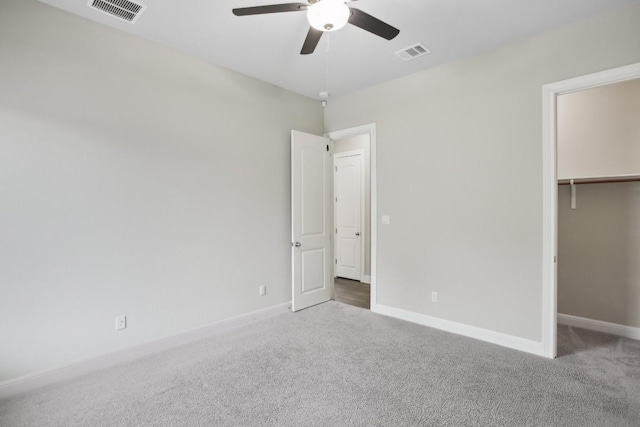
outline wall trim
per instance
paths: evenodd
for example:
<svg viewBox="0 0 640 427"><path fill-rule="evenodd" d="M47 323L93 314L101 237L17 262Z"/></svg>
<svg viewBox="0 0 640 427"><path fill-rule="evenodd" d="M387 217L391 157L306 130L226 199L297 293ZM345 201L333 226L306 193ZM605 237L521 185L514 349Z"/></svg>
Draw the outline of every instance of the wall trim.
<svg viewBox="0 0 640 427"><path fill-rule="evenodd" d="M640 340L640 328L591 319L565 314L558 313L558 323L574 327L596 331L624 337L636 340Z"/></svg>
<svg viewBox="0 0 640 427"><path fill-rule="evenodd" d="M372 307L371 311L377 313L441 330L495 344L505 347L529 353L543 357L543 347L541 342L531 340L456 322L387 306L378 304Z"/></svg>
<svg viewBox="0 0 640 427"><path fill-rule="evenodd" d="M369 284L371 283L371 276L367 275L363 275L365 276L362 276L362 278L361 282Z"/></svg>
<svg viewBox="0 0 640 427"><path fill-rule="evenodd" d="M42 371L12 379L0 383L0 399L27 392L48 385L71 379L86 374L138 359L145 356L212 336L244 325L268 319L277 315L289 312L291 308L291 301L223 320L187 331L165 338L149 342L61 367Z"/></svg>
<svg viewBox="0 0 640 427"><path fill-rule="evenodd" d="M557 354L557 266L556 262L557 250L557 145L557 116L556 108L557 96L582 90L633 79L640 78L640 63L636 63L570 79L548 84L542 86L542 204L542 341L544 356L550 358L555 358Z"/></svg>

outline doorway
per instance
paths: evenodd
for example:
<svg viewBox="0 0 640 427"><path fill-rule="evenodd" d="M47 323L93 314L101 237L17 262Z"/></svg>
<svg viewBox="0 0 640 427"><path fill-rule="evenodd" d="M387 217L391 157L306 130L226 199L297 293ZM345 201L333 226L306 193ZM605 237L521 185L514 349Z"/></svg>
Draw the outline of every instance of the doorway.
<svg viewBox="0 0 640 427"><path fill-rule="evenodd" d="M542 334L543 355L550 358L555 358L558 353L557 345L558 322L557 318L558 302L558 194L558 173L557 166L558 144L557 137L558 115L557 102L559 96L614 83L640 78L640 63L559 82L543 86L543 259L542 271L543 275Z"/></svg>
<svg viewBox="0 0 640 427"><path fill-rule="evenodd" d="M640 135L640 79L632 79L558 96L557 104L558 166L558 281L557 285L558 355L569 354L577 348L588 348L594 345L591 340L576 337L581 335L615 341L617 336L640 339L640 269L637 262L640 256L640 142L636 135Z"/></svg>
<svg viewBox="0 0 640 427"><path fill-rule="evenodd" d="M369 253L369 309L376 309L376 271L377 223L371 219L376 218L376 193L377 189L376 176L376 135L375 124L370 124L328 133L322 137L294 130L291 133L291 204L292 212L291 216L292 236L291 244L292 256L292 311L298 311L336 298L334 244L335 237L334 216L332 212L332 200L334 196L332 166L333 146L336 141L359 135L368 135L369 161L364 164L369 166L370 186L369 196L370 214L363 219L370 224L365 237L369 236L370 246L362 253Z"/></svg>
<svg viewBox="0 0 640 427"><path fill-rule="evenodd" d="M332 141L334 184L334 299L343 303L369 309L375 305L375 241L376 237L375 214L375 125L367 125L326 134Z"/></svg>

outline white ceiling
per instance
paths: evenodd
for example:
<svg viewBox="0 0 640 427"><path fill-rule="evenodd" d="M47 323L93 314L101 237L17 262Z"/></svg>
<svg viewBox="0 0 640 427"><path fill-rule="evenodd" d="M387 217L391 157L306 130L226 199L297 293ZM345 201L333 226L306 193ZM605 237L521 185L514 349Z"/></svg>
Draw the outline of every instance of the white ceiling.
<svg viewBox="0 0 640 427"><path fill-rule="evenodd" d="M609 10L640 2L636 0L362 0L350 4L400 29L400 34L390 42L351 25L335 32L324 34L314 54L302 56L299 52L308 29L305 11L255 16L236 17L230 12L234 8L268 4L296 2L293 0L140 0L148 7L135 24L122 21L89 8L86 0L39 0L51 5L100 23L194 55L213 63L313 98L319 98L319 92L327 90L332 95L342 94L413 73L436 65L474 55L529 36ZM431 54L406 62L395 56L394 52L419 42L430 49Z"/></svg>

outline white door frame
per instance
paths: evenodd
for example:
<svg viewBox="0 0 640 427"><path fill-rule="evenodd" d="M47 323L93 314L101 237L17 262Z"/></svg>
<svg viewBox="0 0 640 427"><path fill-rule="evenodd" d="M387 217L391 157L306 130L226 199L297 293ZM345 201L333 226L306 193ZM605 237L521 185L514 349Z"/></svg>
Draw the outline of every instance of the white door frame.
<svg viewBox="0 0 640 427"><path fill-rule="evenodd" d="M360 204L361 202L360 216L360 281L364 281L365 275L365 243L367 234L365 218L365 166L364 162L365 156L365 150L361 149L336 153L332 150L333 154L334 178L335 176L335 167L337 158L348 157L359 155L361 156L360 167L361 171L360 182ZM334 180L334 193L333 197L334 213L334 229L336 226L337 208L335 198L335 177ZM337 240L334 238L334 256L337 256ZM334 277L336 277L336 267L334 263Z"/></svg>
<svg viewBox="0 0 640 427"><path fill-rule="evenodd" d="M555 358L557 354L557 267L556 259L557 253L557 110L557 96L591 88L633 79L640 78L640 62L629 65L604 71L545 85L542 87L543 129L543 204L542 281L542 349L544 357Z"/></svg>
<svg viewBox="0 0 640 427"><path fill-rule="evenodd" d="M372 123L351 128L329 132L325 134L332 142L343 138L365 134L369 134L370 146L370 203L371 207L370 214L371 233L370 284L370 307L372 311L377 304L377 294L376 290L377 286L377 193L376 140L376 124ZM334 152L332 146L332 153Z"/></svg>

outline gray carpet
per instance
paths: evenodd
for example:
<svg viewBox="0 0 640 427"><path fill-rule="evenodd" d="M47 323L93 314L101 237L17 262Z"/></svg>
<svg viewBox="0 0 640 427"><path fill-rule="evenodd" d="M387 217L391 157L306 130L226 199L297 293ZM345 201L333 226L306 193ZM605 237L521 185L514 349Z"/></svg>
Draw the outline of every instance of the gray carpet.
<svg viewBox="0 0 640 427"><path fill-rule="evenodd" d="M289 313L136 361L22 395L0 401L0 426L449 426L640 426L640 342L568 327L560 328L561 357L553 361L386 317L332 301L295 314Z"/></svg>

